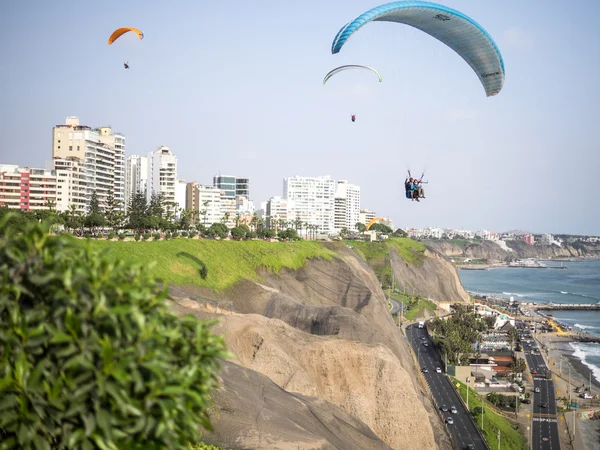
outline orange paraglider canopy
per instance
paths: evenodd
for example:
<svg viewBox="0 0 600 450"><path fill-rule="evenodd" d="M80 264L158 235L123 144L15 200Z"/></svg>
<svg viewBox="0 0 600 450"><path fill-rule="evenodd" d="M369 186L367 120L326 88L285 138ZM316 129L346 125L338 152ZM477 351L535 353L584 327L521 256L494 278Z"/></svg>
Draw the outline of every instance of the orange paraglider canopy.
<svg viewBox="0 0 600 450"><path fill-rule="evenodd" d="M131 31L137 34L139 38L139 39L143 39L144 36L142 31L136 28L130 27L122 27L124 28L119 28L114 31L110 36L108 40L108 45L110 45L123 34L128 32Z"/></svg>

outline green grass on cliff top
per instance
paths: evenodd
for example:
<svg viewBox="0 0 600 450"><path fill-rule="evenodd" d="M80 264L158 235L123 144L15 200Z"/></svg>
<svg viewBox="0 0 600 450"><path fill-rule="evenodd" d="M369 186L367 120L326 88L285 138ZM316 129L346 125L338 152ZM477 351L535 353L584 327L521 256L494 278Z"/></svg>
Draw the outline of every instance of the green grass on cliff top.
<svg viewBox="0 0 600 450"><path fill-rule="evenodd" d="M309 258L317 258L330 259L335 256L334 252L315 242L303 241L285 243L257 241L231 241L175 239L166 241L127 242L115 241L88 241L92 249L107 250L109 258L145 265L153 260L157 263L152 270L153 274L167 284L186 285L196 285L218 291L228 289L244 279L261 280L257 272L261 266L274 273L278 273L283 268L297 270L304 266ZM201 278L199 272L204 264L209 271L205 280Z"/></svg>
<svg viewBox="0 0 600 450"><path fill-rule="evenodd" d="M411 265L420 265L424 259L425 246L421 243L408 238L391 238L385 241L374 242L347 241L348 244L353 246L357 251L370 265L374 266L384 264L389 255L390 248L395 249L399 256Z"/></svg>

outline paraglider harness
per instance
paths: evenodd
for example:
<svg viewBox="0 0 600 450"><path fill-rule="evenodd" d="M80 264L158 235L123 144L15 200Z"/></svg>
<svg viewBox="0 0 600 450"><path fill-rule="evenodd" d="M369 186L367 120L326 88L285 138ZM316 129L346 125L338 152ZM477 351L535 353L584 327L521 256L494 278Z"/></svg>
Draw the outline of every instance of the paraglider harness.
<svg viewBox="0 0 600 450"><path fill-rule="evenodd" d="M354 114L352 114L351 118L352 122L355 122L356 118L356 115Z"/></svg>
<svg viewBox="0 0 600 450"><path fill-rule="evenodd" d="M406 180L405 181L405 194L407 199L413 199L413 201L416 197L418 200L418 190L413 189L412 183L410 183L410 178L411 180L412 176L409 169L408 171L408 176ZM418 181L420 183L427 184L427 181L422 181L422 180L424 176L424 172L423 172L420 179L414 179L414 181Z"/></svg>
<svg viewBox="0 0 600 450"><path fill-rule="evenodd" d="M129 69L128 61L127 60L124 64L125 69Z"/></svg>

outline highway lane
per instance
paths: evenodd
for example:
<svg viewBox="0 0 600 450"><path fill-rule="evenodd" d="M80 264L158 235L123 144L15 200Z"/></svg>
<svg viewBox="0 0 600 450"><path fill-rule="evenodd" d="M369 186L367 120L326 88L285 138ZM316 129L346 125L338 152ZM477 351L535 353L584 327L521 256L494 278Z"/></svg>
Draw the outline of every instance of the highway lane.
<svg viewBox="0 0 600 450"><path fill-rule="evenodd" d="M526 353L527 362L530 370L535 370L538 374L532 374L535 392L536 387L540 392L533 393L533 418L532 436L533 450L560 450L560 443L556 411L556 406L555 389L553 381L546 378L546 373L547 367L541 355Z"/></svg>
<svg viewBox="0 0 600 450"><path fill-rule="evenodd" d="M388 297L389 300L392 306L391 311L390 311L392 315L400 313L401 307L400 303L390 297Z"/></svg>
<svg viewBox="0 0 600 450"><path fill-rule="evenodd" d="M454 441L460 449L466 449L469 444L473 444L475 449L484 450L488 448L480 436L471 416L466 410L456 392L450 384L450 380L442 373L436 373L436 367L443 367L439 354L433 347L425 329L419 329L416 323L407 328L407 335L413 349L419 360L419 371L424 367L429 371L423 374L429 386L437 406L445 420L449 417L453 418L454 423L447 426ZM458 412L453 414L449 411L453 405ZM440 408L444 405L449 409L444 413ZM429 346L423 346L424 342L428 342Z"/></svg>

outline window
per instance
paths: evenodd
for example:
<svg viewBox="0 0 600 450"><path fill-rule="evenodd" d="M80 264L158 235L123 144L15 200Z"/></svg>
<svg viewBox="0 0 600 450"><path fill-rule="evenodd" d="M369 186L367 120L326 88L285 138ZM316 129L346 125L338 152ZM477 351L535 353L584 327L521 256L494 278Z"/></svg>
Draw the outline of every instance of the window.
<svg viewBox="0 0 600 450"><path fill-rule="evenodd" d="M81 146L77 145L77 151L80 151L80 147Z"/></svg>
<svg viewBox="0 0 600 450"><path fill-rule="evenodd" d="M73 149L72 145L69 146L69 151L72 151Z"/></svg>

